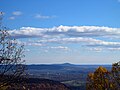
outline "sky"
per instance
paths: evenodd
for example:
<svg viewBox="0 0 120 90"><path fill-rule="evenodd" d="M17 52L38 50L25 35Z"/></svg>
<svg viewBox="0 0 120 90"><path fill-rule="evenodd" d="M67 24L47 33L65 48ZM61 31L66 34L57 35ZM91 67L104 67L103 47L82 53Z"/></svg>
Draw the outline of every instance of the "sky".
<svg viewBox="0 0 120 90"><path fill-rule="evenodd" d="M120 57L120 6L120 0L0 0L0 11L4 13L2 22L3 26L6 26L11 37L15 38L19 45L25 44L25 59L27 64L41 64L62 63L85 64L111 64L115 62L119 61Z"/></svg>

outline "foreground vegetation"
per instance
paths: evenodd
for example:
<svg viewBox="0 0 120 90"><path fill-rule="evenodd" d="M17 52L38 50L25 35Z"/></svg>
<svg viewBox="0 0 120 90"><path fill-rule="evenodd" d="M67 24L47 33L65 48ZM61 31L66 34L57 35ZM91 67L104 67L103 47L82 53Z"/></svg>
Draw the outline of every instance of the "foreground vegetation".
<svg viewBox="0 0 120 90"><path fill-rule="evenodd" d="M86 90L120 90L120 62L116 63L115 62L112 66L112 67L111 71L109 71L105 68L101 66L100 67L96 69L94 73L89 73L88 75L86 87Z"/></svg>

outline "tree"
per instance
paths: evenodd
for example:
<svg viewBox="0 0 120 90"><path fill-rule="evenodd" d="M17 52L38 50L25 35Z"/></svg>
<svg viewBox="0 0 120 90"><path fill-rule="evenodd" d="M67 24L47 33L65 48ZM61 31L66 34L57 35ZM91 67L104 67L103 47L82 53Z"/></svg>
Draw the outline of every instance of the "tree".
<svg viewBox="0 0 120 90"><path fill-rule="evenodd" d="M90 90L106 90L108 87L109 83L108 82L108 78L106 76L107 72L108 73L107 69L101 66L99 67L98 67L94 73L92 73L88 74L87 85L87 90L89 89Z"/></svg>
<svg viewBox="0 0 120 90"><path fill-rule="evenodd" d="M112 79L114 83L117 88L120 88L120 60L119 62L112 64L112 70L111 71L112 75Z"/></svg>
<svg viewBox="0 0 120 90"><path fill-rule="evenodd" d="M23 75L25 69L25 65L23 65L24 61L25 60L20 59L25 56L23 54L24 50L24 46L22 45L18 45L18 44L15 39L12 38L9 34L6 27L2 26L1 22L0 23L0 88L4 86L8 85L16 80L15 79L15 78L20 78L21 75ZM1 11L0 16L0 22L1 20L2 22L2 17L3 15ZM18 80L20 79L16 79Z"/></svg>
<svg viewBox="0 0 120 90"><path fill-rule="evenodd" d="M86 90L119 90L120 86L120 63L118 62L119 63L114 63L112 66L112 67L111 71L109 71L105 68L101 66L96 69L94 73L89 73L87 79Z"/></svg>

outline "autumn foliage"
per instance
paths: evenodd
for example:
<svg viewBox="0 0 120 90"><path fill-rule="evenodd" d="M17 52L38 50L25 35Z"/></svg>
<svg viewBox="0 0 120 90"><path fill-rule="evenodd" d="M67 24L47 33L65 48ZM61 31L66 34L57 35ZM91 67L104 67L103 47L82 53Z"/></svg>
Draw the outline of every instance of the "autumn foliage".
<svg viewBox="0 0 120 90"><path fill-rule="evenodd" d="M120 62L116 63L115 62L112 66L112 67L111 71L109 71L105 68L101 66L96 69L94 73L89 73L87 79L87 81L86 90L120 90Z"/></svg>

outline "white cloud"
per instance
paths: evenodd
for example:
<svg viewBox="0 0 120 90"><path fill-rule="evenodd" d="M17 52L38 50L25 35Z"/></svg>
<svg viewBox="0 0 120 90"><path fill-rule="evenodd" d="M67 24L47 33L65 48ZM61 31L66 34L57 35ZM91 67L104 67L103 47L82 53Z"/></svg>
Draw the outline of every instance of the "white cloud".
<svg viewBox="0 0 120 90"><path fill-rule="evenodd" d="M65 46L46 46L48 47L44 47L44 52L46 52L46 53L52 50L59 51L69 51L71 49Z"/></svg>
<svg viewBox="0 0 120 90"><path fill-rule="evenodd" d="M115 38L113 37L119 37L120 39L120 28L113 28L107 27L91 26L57 26L59 27L47 28L41 28L27 27L23 27L19 29L21 30L14 30L10 31L10 33L11 35L19 38L28 37L36 37L51 36L58 36L62 35L62 36L77 37L111 37Z"/></svg>
<svg viewBox="0 0 120 90"><path fill-rule="evenodd" d="M111 48L120 48L120 42L110 42L102 41L98 41L100 42L91 43L85 46L90 47L98 47Z"/></svg>
<svg viewBox="0 0 120 90"><path fill-rule="evenodd" d="M48 47L51 49L56 49L68 51L70 49L68 47L62 46L58 46L54 47Z"/></svg>
<svg viewBox="0 0 120 90"><path fill-rule="evenodd" d="M35 18L42 19L48 19L56 17L54 16L47 16L39 14L37 14L36 13Z"/></svg>
<svg viewBox="0 0 120 90"><path fill-rule="evenodd" d="M22 12L20 11L15 11L11 13L15 16L19 16L22 15Z"/></svg>
<svg viewBox="0 0 120 90"><path fill-rule="evenodd" d="M12 16L8 18L11 20L15 20L18 16L22 15L22 12L20 11L14 11L13 13L12 11Z"/></svg>
<svg viewBox="0 0 120 90"><path fill-rule="evenodd" d="M35 38L40 39L34 42L24 43L27 45L42 46L50 43L65 44L72 43L77 44L78 42L81 46L85 46L91 48L105 48L109 49L111 48L115 50L117 50L117 48L120 48L120 42L115 40L117 39L115 38L120 38L120 28L101 27L99 26L62 26L61 24L61 26L49 28L41 28L27 27L23 27L18 30L10 30L9 32L12 37L17 38ZM61 47L53 47L56 48L63 48ZM99 49L96 49L96 51L98 50L99 52ZM109 39L112 38L112 41ZM106 40L108 41L103 41Z"/></svg>
<svg viewBox="0 0 120 90"><path fill-rule="evenodd" d="M11 20L14 20L15 18L16 17L12 16L8 18Z"/></svg>
<svg viewBox="0 0 120 90"><path fill-rule="evenodd" d="M56 38L52 39L42 40L36 41L39 43L57 43L62 44L75 43L77 44L78 43L82 45L82 46L91 47L89 48L94 47L98 47L111 48L116 48L114 47L119 48L120 48L120 42L109 42L101 40L99 40L91 38L77 37L73 38Z"/></svg>
<svg viewBox="0 0 120 90"><path fill-rule="evenodd" d="M61 45L64 44L78 44L84 47L85 47L89 48L87 49L91 51L95 51L99 52L103 50L116 51L120 50L120 42L109 42L101 40L94 39L92 38L87 38L77 37L73 38L61 38L57 39L59 38L49 39L47 39L35 41L30 40L32 41L22 42L19 40L17 40L17 43L21 45L22 43L22 45L24 44L26 46L41 46L39 47L43 46L41 47L48 45L49 45L49 43L55 44L56 43ZM50 46L52 47L48 47L48 49L56 49L69 51L70 49L68 47L62 46Z"/></svg>
<svg viewBox="0 0 120 90"><path fill-rule="evenodd" d="M25 43L25 45L34 46L45 46L43 44L39 43L31 43L27 42L29 43Z"/></svg>
<svg viewBox="0 0 120 90"><path fill-rule="evenodd" d="M86 38L80 37L76 37L74 38L57 38L49 39L39 40L36 42L41 43L59 43L63 44L68 43L88 43L93 44L94 43L98 43L103 42L101 40L97 40L92 38Z"/></svg>
<svg viewBox="0 0 120 90"><path fill-rule="evenodd" d="M94 47L96 48L87 48L87 50L92 51L99 52L103 51L103 48L98 48Z"/></svg>
<svg viewBox="0 0 120 90"><path fill-rule="evenodd" d="M18 38L22 38L35 37L43 37L43 33L41 33L45 30L41 28L37 29L38 28L25 27L27 28L23 27L21 28L19 29L21 30L13 30L9 31L9 32L12 37Z"/></svg>
<svg viewBox="0 0 120 90"><path fill-rule="evenodd" d="M120 48L108 48L108 50L113 51L120 51Z"/></svg>
<svg viewBox="0 0 120 90"><path fill-rule="evenodd" d="M31 46L41 46L39 47L44 46L46 45L44 44L31 41L22 41L18 39L14 41L12 40L13 43L16 43L20 45Z"/></svg>
<svg viewBox="0 0 120 90"><path fill-rule="evenodd" d="M108 48L100 47L102 48L97 47L93 47L91 48L87 48L88 51L93 51L97 52L108 51L120 51L120 48L115 48L117 47L113 48Z"/></svg>

